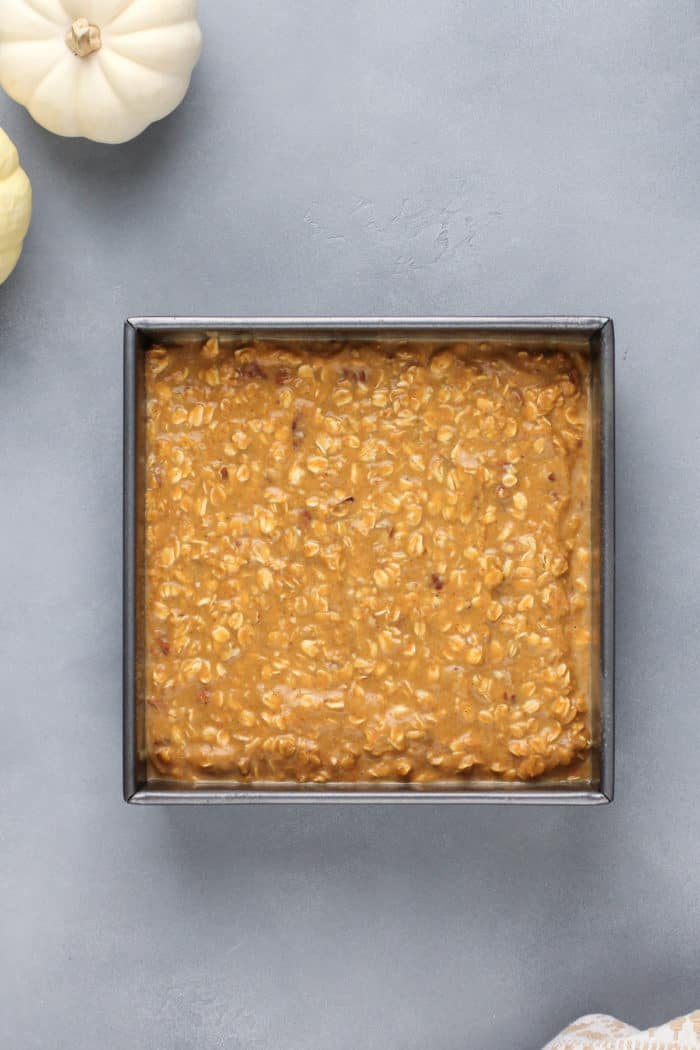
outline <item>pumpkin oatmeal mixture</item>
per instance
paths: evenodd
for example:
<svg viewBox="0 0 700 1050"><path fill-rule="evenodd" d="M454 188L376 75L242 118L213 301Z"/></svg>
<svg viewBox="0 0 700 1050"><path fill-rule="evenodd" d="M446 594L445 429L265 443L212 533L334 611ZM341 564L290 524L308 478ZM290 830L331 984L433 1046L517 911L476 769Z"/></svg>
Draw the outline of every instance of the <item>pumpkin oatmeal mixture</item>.
<svg viewBox="0 0 700 1050"><path fill-rule="evenodd" d="M591 748L590 677L590 392L587 359L578 353L499 350L486 344L338 343L311 344L272 336L256 342L151 349L147 352L146 633L147 748L151 778L181 781L221 779L249 783L524 781L544 776L571 781L584 777Z"/></svg>

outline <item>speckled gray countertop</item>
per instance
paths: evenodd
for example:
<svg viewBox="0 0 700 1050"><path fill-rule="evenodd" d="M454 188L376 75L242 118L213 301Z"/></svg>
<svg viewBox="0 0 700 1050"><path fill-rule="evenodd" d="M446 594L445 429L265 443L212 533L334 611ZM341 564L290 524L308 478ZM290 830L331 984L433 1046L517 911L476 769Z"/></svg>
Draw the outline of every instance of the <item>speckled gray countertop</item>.
<svg viewBox="0 0 700 1050"><path fill-rule="evenodd" d="M125 1046L165 1050L533 1050L580 1012L611 1011L642 1027L700 1005L700 971L698 549L700 170L700 13L694 0L561 2L268 0L261 4L211 0L200 5L206 49L182 109L129 146L111 148L53 138L6 98L0 99L0 123L16 141L35 188L34 221L18 271L0 291L0 475L3 509L0 609L2 692L0 847L0 1013L6 1044L14 1050L123 1050ZM618 769L616 802L604 809L335 808L143 809L125 807L120 795L121 531L121 324L127 314L227 314L609 313L616 321L618 356Z"/></svg>

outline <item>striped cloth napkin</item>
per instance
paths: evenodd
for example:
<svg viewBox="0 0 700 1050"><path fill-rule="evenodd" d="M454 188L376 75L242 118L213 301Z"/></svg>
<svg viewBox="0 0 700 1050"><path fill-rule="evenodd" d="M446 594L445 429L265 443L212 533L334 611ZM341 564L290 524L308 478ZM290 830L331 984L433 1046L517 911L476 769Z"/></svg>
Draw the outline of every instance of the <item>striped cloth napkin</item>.
<svg viewBox="0 0 700 1050"><path fill-rule="evenodd" d="M583 1017L568 1027L547 1045L543 1050L700 1050L700 1010L676 1019L659 1027L641 1031L607 1015L590 1015Z"/></svg>

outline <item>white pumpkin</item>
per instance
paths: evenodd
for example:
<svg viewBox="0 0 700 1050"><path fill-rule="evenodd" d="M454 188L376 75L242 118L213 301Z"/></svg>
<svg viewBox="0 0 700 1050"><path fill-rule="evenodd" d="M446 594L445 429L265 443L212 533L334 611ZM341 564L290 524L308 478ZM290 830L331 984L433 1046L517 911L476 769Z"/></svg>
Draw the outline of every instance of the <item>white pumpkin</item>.
<svg viewBox="0 0 700 1050"><path fill-rule="evenodd" d="M36 121L54 133L65 136L80 136L106 143L120 143L133 138L153 122L166 116L179 105L188 90L191 74L201 52L201 32L196 19L196 0L0 0L0 84L13 99L26 106Z"/></svg>
<svg viewBox="0 0 700 1050"><path fill-rule="evenodd" d="M4 131L0 128L0 284L4 282L14 269L21 253L25 237L30 223L32 207L32 193L30 181L24 170L20 167L17 149Z"/></svg>

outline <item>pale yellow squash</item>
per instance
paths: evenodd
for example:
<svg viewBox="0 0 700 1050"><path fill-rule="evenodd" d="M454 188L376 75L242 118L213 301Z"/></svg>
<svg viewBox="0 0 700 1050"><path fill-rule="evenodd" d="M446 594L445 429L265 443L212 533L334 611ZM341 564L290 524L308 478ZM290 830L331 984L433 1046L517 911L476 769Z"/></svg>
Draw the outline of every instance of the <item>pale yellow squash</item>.
<svg viewBox="0 0 700 1050"><path fill-rule="evenodd" d="M4 131L0 128L0 284L6 280L14 269L22 251L24 239L30 224L32 205L32 190L28 176L20 166L17 149Z"/></svg>
<svg viewBox="0 0 700 1050"><path fill-rule="evenodd" d="M153 122L166 116L179 105L188 90L191 74L201 52L201 32L196 19L196 0L0 0L0 83L10 96L26 107L37 122L54 133L65 136L80 136L106 143L120 143L133 138Z"/></svg>

